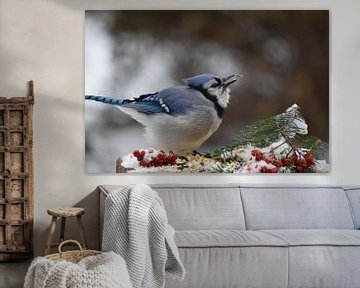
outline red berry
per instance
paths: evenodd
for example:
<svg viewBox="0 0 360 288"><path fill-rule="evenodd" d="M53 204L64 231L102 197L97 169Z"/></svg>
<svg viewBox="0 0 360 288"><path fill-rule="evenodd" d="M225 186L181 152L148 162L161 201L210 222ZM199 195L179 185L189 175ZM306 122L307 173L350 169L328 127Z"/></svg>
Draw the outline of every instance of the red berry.
<svg viewBox="0 0 360 288"><path fill-rule="evenodd" d="M311 152L307 152L304 156L305 159L308 165L309 166L313 166L315 163L313 154Z"/></svg>
<svg viewBox="0 0 360 288"><path fill-rule="evenodd" d="M262 166L260 170L260 173L278 173L278 169L276 167L272 168L269 168L265 166Z"/></svg>
<svg viewBox="0 0 360 288"><path fill-rule="evenodd" d="M148 167L149 163L149 162L145 160L141 160L139 164L140 164L140 166L144 167Z"/></svg>
<svg viewBox="0 0 360 288"><path fill-rule="evenodd" d="M254 157L255 156L256 161L260 161L264 159L265 158L263 154L260 150L256 149L253 149L251 153Z"/></svg>

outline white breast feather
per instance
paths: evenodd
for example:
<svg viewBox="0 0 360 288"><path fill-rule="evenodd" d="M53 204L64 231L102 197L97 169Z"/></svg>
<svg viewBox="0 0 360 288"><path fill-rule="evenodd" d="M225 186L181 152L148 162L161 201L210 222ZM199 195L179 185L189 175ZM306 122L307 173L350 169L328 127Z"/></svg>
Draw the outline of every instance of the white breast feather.
<svg viewBox="0 0 360 288"><path fill-rule="evenodd" d="M128 114L138 122L145 126L146 130L145 136L149 145L155 148L167 150L172 150L177 152L184 151L191 151L197 148L211 136L219 127L222 120L218 116L215 109L210 105L208 106L202 106L184 115L173 116L163 113L151 115L140 113L133 109L129 108L119 107L119 109Z"/></svg>

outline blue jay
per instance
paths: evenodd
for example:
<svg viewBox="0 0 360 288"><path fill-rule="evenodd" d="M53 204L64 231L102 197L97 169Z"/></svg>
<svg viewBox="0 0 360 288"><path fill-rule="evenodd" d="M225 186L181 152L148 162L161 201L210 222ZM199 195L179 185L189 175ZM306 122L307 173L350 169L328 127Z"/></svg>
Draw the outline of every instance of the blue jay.
<svg viewBox="0 0 360 288"><path fill-rule="evenodd" d="M219 127L222 121L224 110L228 107L230 96L230 90L228 86L236 81L241 75L233 75L223 78L208 74L202 74L190 78L184 79L185 86L177 86L164 89L158 92L142 95L129 99L125 99L114 97L110 97L86 95L84 99L97 101L108 104L114 105L140 123L145 127L146 132L145 136L149 144L156 148L181 152L194 150L207 140Z"/></svg>

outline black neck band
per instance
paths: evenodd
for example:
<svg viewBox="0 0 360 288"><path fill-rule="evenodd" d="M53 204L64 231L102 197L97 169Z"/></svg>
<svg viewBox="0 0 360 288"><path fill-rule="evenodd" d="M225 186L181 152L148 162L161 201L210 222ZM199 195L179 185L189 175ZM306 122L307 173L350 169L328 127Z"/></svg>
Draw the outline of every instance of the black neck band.
<svg viewBox="0 0 360 288"><path fill-rule="evenodd" d="M218 117L221 118L223 117L224 112L224 108L219 105L218 101L216 96L210 94L207 90L203 89L200 90L200 91L208 100L212 101L217 112Z"/></svg>

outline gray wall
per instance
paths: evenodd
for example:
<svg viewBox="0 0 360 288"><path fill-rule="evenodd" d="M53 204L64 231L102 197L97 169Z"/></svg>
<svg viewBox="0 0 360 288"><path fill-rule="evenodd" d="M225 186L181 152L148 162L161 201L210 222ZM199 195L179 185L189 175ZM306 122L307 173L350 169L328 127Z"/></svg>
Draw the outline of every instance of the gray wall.
<svg viewBox="0 0 360 288"><path fill-rule="evenodd" d="M27 80L35 80L36 98L34 118L35 194L35 248L37 254L42 253L50 219L46 212L47 207L81 205L87 209L85 220L87 235L91 246L96 248L97 238L97 196L94 191L99 184L162 183L217 183L294 184L355 185L359 184L360 140L359 126L360 122L360 96L358 92L360 69L360 1L351 1L251 1L211 0L195 2L191 0L175 1L96 1L0 0L0 95L21 96L27 93ZM196 8L203 9L330 9L331 51L330 137L331 149L331 173L327 175L281 175L252 176L219 175L213 176L199 175L152 175L144 176L122 175L86 175L84 166L84 9L146 9L160 9ZM71 223L72 230L68 237L77 237L76 226Z"/></svg>

